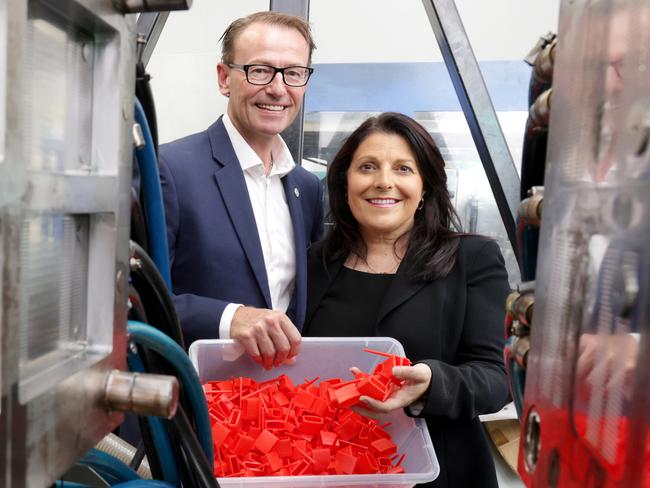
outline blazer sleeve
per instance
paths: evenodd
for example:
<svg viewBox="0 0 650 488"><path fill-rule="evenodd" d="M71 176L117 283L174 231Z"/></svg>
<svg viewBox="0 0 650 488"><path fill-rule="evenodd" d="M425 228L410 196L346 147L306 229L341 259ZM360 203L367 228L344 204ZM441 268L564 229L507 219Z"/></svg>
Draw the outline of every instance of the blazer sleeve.
<svg viewBox="0 0 650 488"><path fill-rule="evenodd" d="M506 373L503 363L505 301L510 290L503 258L497 244L492 240L484 242L474 256L468 256L466 301L461 339L453 365L437 360L420 360L431 368L432 375L430 387L424 403L424 408L417 416L442 416L453 419L462 418L473 418L478 415L497 411L507 403L509 396Z"/></svg>
<svg viewBox="0 0 650 488"><path fill-rule="evenodd" d="M228 302L214 298L185 293L181 294L172 293L172 297L187 345L198 339L218 337L220 318ZM159 169L164 205L169 250L170 266L173 282L173 268L176 251L176 243L180 225L180 216L178 195L175 184L173 174L162 153L159 158Z"/></svg>

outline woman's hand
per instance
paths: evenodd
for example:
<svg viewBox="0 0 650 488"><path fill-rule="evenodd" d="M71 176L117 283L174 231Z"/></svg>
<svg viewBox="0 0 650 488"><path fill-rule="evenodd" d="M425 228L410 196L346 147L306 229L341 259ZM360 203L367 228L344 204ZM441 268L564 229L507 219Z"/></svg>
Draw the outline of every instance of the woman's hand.
<svg viewBox="0 0 650 488"><path fill-rule="evenodd" d="M431 369L425 364L420 363L413 366L397 366L392 369L393 376L397 378L405 381L403 385L393 392L389 398L383 402L367 396L361 396L360 401L365 404L368 408L357 406L351 408L360 415L376 419L394 410L403 408L418 400L425 392L428 388L431 380ZM360 371L355 367L350 370L355 374Z"/></svg>

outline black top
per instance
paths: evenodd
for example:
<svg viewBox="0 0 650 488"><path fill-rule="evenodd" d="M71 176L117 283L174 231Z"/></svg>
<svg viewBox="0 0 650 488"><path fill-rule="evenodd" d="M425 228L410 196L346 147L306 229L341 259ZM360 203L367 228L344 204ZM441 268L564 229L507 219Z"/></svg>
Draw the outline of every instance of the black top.
<svg viewBox="0 0 650 488"><path fill-rule="evenodd" d="M303 329L303 335L315 337L371 337L375 336L375 325L380 304L395 274L375 274L354 270L344 266L338 274L332 285L327 291L316 309L313 320Z"/></svg>
<svg viewBox="0 0 650 488"><path fill-rule="evenodd" d="M498 411L508 401L509 393L503 360L505 301L509 292L508 277L498 245L494 241L476 236L462 237L455 264L446 277L427 282L414 281L411 277L412 266L408 254L391 280L377 308L371 312L375 332L367 335L393 337L402 343L407 357L412 361L428 364L432 373L429 393L424 399L424 408L418 416L426 420L440 466L440 476L428 486L439 488L497 488L497 479L491 454L478 415ZM315 244L309 249L307 314L305 324L309 336L313 336L311 325L320 321L321 305L332 288L336 289L340 274L345 271L342 258L324 263L321 244ZM354 307L372 308L364 303L367 289L359 287L353 290ZM338 317L332 310L327 322L331 328L345 319L345 311L339 310ZM343 335L352 336L356 330Z"/></svg>

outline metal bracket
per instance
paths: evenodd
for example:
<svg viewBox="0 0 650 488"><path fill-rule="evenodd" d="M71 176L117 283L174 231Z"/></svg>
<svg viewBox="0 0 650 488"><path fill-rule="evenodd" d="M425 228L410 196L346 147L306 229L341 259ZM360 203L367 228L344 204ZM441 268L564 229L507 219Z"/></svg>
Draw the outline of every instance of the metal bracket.
<svg viewBox="0 0 650 488"><path fill-rule="evenodd" d="M303 146L304 102L296 118L288 128L283 131L282 136L290 151L294 160L299 166L302 162ZM309 18L309 0L270 0L270 10L272 11L285 13L298 16L308 20Z"/></svg>
<svg viewBox="0 0 650 488"><path fill-rule="evenodd" d="M515 216L519 201L520 179L496 115L479 67L453 0L422 0L437 40L448 71L472 135L513 250L517 250Z"/></svg>

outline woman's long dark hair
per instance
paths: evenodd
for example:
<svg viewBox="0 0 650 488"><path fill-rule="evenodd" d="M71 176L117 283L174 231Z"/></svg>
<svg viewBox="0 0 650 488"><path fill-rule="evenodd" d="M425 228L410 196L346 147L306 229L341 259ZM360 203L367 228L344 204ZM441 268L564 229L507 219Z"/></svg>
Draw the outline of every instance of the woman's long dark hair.
<svg viewBox="0 0 650 488"><path fill-rule="evenodd" d="M358 223L354 217L347 202L347 172L355 152L361 143L372 134L381 133L398 135L407 141L416 158L418 169L423 181L424 199L423 206L416 211L412 229L398 239L409 237L406 254L413 279L427 281L446 276L454 266L460 241L460 220L454 209L449 196L444 161L436 144L426 129L409 117L398 113L388 112L366 120L348 137L329 166L327 178L331 216L335 225L326 238L323 249L325 261L346 257L352 253L365 260L367 248L360 234Z"/></svg>

